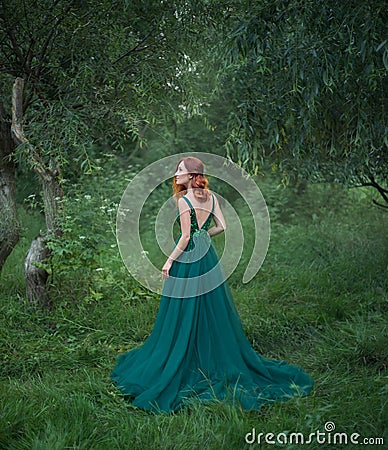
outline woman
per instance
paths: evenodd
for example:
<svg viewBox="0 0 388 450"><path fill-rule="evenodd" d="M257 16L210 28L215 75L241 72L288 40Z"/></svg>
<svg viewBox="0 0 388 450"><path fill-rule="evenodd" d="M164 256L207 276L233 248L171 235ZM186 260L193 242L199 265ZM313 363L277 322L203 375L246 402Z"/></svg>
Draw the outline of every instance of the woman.
<svg viewBox="0 0 388 450"><path fill-rule="evenodd" d="M178 161L173 186L178 208L177 221L180 227L180 232L172 252L162 269L162 276L165 281L153 330L143 345L119 356L111 376L114 383L133 405L157 413L174 412L194 402L230 401L246 410L259 409L261 405L279 401L285 401L297 395L304 396L312 390L314 382L311 376L298 366L277 360L264 358L252 348L244 333L230 290L220 266L218 256L211 242L211 237L225 230L226 224L216 196L208 190L203 164L198 158L186 157ZM213 218L215 226L209 228Z"/></svg>

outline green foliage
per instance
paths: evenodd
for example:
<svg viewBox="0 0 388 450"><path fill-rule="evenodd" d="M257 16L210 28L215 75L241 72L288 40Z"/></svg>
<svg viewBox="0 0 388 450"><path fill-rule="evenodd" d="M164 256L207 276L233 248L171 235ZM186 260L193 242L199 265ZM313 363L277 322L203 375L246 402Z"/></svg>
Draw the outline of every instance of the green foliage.
<svg viewBox="0 0 388 450"><path fill-rule="evenodd" d="M132 141L140 137L145 125L170 117L178 118L199 110L201 104L197 81L204 65L201 61L202 46L198 45L202 35L199 30L208 20L203 6L194 2L176 2L171 6L159 1L135 2L98 0L98 2L24 2L23 8L14 8L12 2L4 1L0 24L0 47L5 56L0 69L0 84L8 87L10 99L12 77L21 76L26 80L25 105L25 132L31 143L38 147L43 163L47 158L53 167L55 161L60 167L86 156L93 142L111 149L126 150ZM17 158L29 160L29 149L21 145ZM178 104L184 104L185 112L178 108ZM6 96L5 105L10 104Z"/></svg>
<svg viewBox="0 0 388 450"><path fill-rule="evenodd" d="M25 77L27 83L25 129L30 141L39 148L41 158L51 166L90 173L94 170L93 143L109 151L132 152L134 139L142 146L146 129L172 120L175 125L200 114L209 129L217 129L215 136L202 143L206 150L220 152L222 140L228 155L256 175L260 169L270 168L282 174L283 182L306 178L355 184L369 182L372 175L379 184L385 182L387 165L384 89L388 50L384 32L385 4L380 0L372 4L355 0L345 2L300 0L250 2L176 1L171 4L154 0L138 2L100 0L96 2L24 2L24 8L12 8L11 2L4 1L0 45L5 56L0 75L0 85L6 87L16 75ZM17 154L20 164L25 158L33 165L28 148L20 146ZM194 148L198 145L194 133L186 138L186 149ZM9 96L3 100L9 111Z"/></svg>
<svg viewBox="0 0 388 450"><path fill-rule="evenodd" d="M385 122L384 87L387 65L388 48L385 33L386 6L383 0L371 3L354 0L346 2L326 1L263 1L257 2L228 2L229 15L225 19L222 35L227 37L220 43L220 69L228 99L234 101L230 110L230 133L226 143L226 150L230 156L253 172L261 168L271 167L283 174L284 180L300 178L341 182L352 184L369 181L370 174L382 183L387 178L387 139Z"/></svg>
<svg viewBox="0 0 388 450"><path fill-rule="evenodd" d="M50 235L47 240L47 246L51 252L51 259L43 266L50 275L51 295L60 297L64 295L76 302L94 302L100 300L113 291L128 293L127 279L128 275L122 263L118 249L115 234L116 217L119 200L119 192L124 190L128 181L138 169L131 166L126 169L121 168L111 156L105 156L104 161L99 161L104 167L91 176L79 179L78 183L68 179L63 179L66 195L59 201L60 205L59 214L57 220L61 231L61 235ZM39 208L40 202L30 203L30 209Z"/></svg>

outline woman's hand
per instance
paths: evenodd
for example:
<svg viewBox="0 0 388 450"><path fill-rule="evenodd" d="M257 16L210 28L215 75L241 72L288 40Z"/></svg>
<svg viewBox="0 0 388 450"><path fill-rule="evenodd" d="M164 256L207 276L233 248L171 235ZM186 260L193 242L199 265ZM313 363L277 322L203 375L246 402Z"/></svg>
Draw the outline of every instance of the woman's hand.
<svg viewBox="0 0 388 450"><path fill-rule="evenodd" d="M172 264L172 260L169 258L164 265L162 269L162 277L164 281L168 278L169 274L169 270L170 270Z"/></svg>

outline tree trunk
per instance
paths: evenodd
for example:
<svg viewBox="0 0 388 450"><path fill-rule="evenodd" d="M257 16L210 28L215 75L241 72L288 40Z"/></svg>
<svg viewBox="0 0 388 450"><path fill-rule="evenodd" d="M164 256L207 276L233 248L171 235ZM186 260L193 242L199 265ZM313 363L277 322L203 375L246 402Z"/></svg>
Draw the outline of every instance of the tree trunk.
<svg viewBox="0 0 388 450"><path fill-rule="evenodd" d="M29 302L33 304L38 304L41 308L48 309L52 308L52 302L48 293L47 285L48 273L44 268L38 265L46 263L50 255L50 251L46 246L45 239L46 239L44 235L38 235L32 242L25 259L25 270L26 292Z"/></svg>
<svg viewBox="0 0 388 450"><path fill-rule="evenodd" d="M38 172L43 186L43 195L44 207L47 231L47 234L54 234L58 235L62 234L60 226L57 222L59 203L62 199L64 194L62 186L59 180L59 170L57 169L54 171L44 169L44 170Z"/></svg>
<svg viewBox="0 0 388 450"><path fill-rule="evenodd" d="M0 273L6 260L19 240L20 234L20 224L17 215L17 209L15 195L15 168L14 161L10 158L15 146L12 138L11 129L11 118L6 114L2 103L0 103Z"/></svg>
<svg viewBox="0 0 388 450"><path fill-rule="evenodd" d="M46 245L46 241L49 236L53 234L60 234L61 230L56 220L58 215L58 208L59 202L63 197L63 190L59 180L60 172L56 164L52 162L53 169L46 166L43 162L39 148L35 148L30 145L24 134L22 124L22 112L24 80L18 77L14 82L13 97L13 111L12 130L19 143L25 142L30 146L29 151L29 155L32 165L39 176L43 187L43 192L44 208L46 223L46 231L42 234L38 235L32 242L29 250L26 256L24 268L25 269L26 291L27 297L30 302L38 305L44 308L50 308L52 304L49 294L49 289L47 285L48 273L42 265L48 263L50 258L51 253Z"/></svg>

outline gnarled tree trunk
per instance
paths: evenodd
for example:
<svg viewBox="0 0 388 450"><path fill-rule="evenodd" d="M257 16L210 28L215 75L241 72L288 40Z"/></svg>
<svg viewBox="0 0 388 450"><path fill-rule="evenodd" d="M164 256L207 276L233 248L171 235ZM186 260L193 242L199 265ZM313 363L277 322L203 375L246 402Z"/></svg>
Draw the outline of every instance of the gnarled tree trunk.
<svg viewBox="0 0 388 450"><path fill-rule="evenodd" d="M48 263L51 255L50 251L46 245L46 241L49 235L54 234L60 234L61 231L56 221L58 213L58 205L63 196L63 190L59 180L60 172L58 167L53 164L54 168L49 168L44 164L40 154L39 149L31 146L29 153L33 167L39 176L42 183L43 189L44 210L46 221L46 231L35 237L26 256L24 268L25 268L26 292L28 300L32 303L38 304L43 308L50 308L52 304L49 294L49 288L47 285L48 273L42 265ZM15 81L13 91L13 107L12 130L19 143L23 142L29 144L23 132L22 121L23 116L22 112L24 80L18 77Z"/></svg>
<svg viewBox="0 0 388 450"><path fill-rule="evenodd" d="M11 118L7 115L1 102L0 103L0 272L6 260L19 240L20 234L20 224L17 215L17 210L15 196L15 166L13 161L10 157L14 149L15 145L12 138L11 129Z"/></svg>
<svg viewBox="0 0 388 450"><path fill-rule="evenodd" d="M45 236L40 234L34 238L28 251L24 263L26 287L26 292L28 299L31 303L39 304L43 308L49 309L53 305L49 295L47 286L48 272L43 268L38 265L46 263L50 255L50 250L46 247Z"/></svg>

